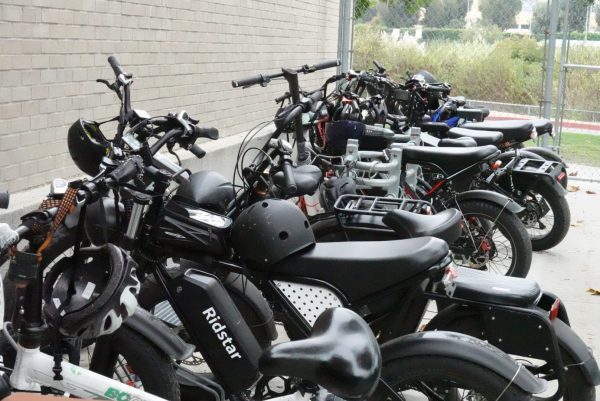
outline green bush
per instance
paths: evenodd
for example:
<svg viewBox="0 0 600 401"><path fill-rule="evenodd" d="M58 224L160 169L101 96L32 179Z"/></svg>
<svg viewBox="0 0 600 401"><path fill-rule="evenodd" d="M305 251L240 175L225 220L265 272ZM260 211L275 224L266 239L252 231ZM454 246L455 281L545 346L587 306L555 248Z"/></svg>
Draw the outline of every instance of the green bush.
<svg viewBox="0 0 600 401"><path fill-rule="evenodd" d="M422 40L428 42L438 40L456 41L461 40L463 29L441 28L423 28L422 33Z"/></svg>

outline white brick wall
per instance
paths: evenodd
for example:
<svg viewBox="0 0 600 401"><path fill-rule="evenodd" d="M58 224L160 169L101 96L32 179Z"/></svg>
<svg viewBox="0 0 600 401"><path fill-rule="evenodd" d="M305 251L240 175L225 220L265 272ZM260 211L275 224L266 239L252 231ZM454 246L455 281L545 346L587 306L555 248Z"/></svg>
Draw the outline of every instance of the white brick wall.
<svg viewBox="0 0 600 401"><path fill-rule="evenodd" d="M281 66L295 66L336 58L339 0L121 0L0 0L0 187L14 192L45 183L57 176L67 177L77 173L67 153L66 136L69 125L79 117L101 120L116 116L119 101L102 85L94 82L96 78L114 78L106 59L111 54L116 54L126 70L134 74L133 105L156 115L184 109L207 125L217 126L223 136L240 133L273 116L275 109L273 99L285 91L285 83L271 84L268 88L232 89L229 81L262 72L274 72ZM300 77L301 86L308 89L316 88L333 70ZM110 128L104 133L112 137Z"/></svg>

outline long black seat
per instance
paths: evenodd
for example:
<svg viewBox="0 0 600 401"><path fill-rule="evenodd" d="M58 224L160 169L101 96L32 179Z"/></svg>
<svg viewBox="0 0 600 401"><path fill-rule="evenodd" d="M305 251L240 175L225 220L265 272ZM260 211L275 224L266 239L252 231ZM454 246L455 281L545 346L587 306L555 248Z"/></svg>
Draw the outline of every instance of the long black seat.
<svg viewBox="0 0 600 401"><path fill-rule="evenodd" d="M502 139L509 141L523 141L529 139L534 126L530 121L524 120L500 120L498 121L489 121L469 123L465 123L461 127L475 130L492 131L497 131L502 132L504 138Z"/></svg>
<svg viewBox="0 0 600 401"><path fill-rule="evenodd" d="M551 134L553 130L553 125L549 120L545 119L533 119L535 120L530 120L536 130L538 135L540 136L546 134Z"/></svg>
<svg viewBox="0 0 600 401"><path fill-rule="evenodd" d="M471 138L463 137L461 138L446 138L440 139L438 143L438 147L473 147L477 146L476 141Z"/></svg>
<svg viewBox="0 0 600 401"><path fill-rule="evenodd" d="M322 178L322 172L319 167L312 165L300 165L292 168L294 178L297 188L295 195L297 196L311 194L316 191ZM273 175L273 182L281 188L285 188L285 177L282 170Z"/></svg>
<svg viewBox="0 0 600 401"><path fill-rule="evenodd" d="M496 131L480 131L463 128L456 127L450 129L447 134L449 138L470 138L474 140L478 146L490 145L494 145L498 144L502 141L503 137L503 133Z"/></svg>
<svg viewBox="0 0 600 401"><path fill-rule="evenodd" d="M322 313L315 322L309 338L275 345L264 351L259 361L259 370L266 376L287 376L305 379L322 386L334 394L344 399L366 399L373 393L379 380L381 368L381 356L378 344L366 322L355 313L345 308L331 308Z"/></svg>
<svg viewBox="0 0 600 401"><path fill-rule="evenodd" d="M527 279L513 277L503 276L473 269L457 267L458 275L455 280L456 286L454 293L454 297L489 303L511 306L527 307L536 303L541 294L541 290L537 282Z"/></svg>
<svg viewBox="0 0 600 401"><path fill-rule="evenodd" d="M456 113L456 116L465 120L468 121L478 122L483 121L489 112L490 111L486 109L472 108L459 108Z"/></svg>
<svg viewBox="0 0 600 401"><path fill-rule="evenodd" d="M442 211L434 215L425 215L413 213L401 210L395 210L391 211L383 217L383 223L392 229L404 238L412 238L428 236L436 237L445 241L450 244L454 243L459 237L461 233L461 214L457 209L451 208Z"/></svg>
<svg viewBox="0 0 600 401"><path fill-rule="evenodd" d="M500 153L497 147L490 145L471 148L441 148L418 146L403 148L402 157L403 162L415 164L424 164L431 163L437 165L450 175L477 163L479 161L483 161L496 156Z"/></svg>
<svg viewBox="0 0 600 401"><path fill-rule="evenodd" d="M421 237L404 240L378 241L359 241L318 243L306 251L294 255L269 268L271 272L291 275L295 277L304 277L318 279L328 283L342 291L350 302L357 300L399 283L425 271L439 262L448 254L448 245L440 239L429 237Z"/></svg>

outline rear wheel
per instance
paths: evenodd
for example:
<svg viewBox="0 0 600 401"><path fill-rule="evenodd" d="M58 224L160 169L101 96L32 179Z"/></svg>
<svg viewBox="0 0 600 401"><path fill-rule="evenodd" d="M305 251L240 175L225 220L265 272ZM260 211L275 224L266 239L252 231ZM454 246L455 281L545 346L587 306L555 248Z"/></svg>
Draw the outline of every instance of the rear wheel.
<svg viewBox="0 0 600 401"><path fill-rule="evenodd" d="M570 225L570 211L568 203L565 197L556 195L547 185L542 185L536 190L529 191L524 199L526 210L519 215L528 232L531 239L532 249L535 251L547 250L559 244L565 237L568 232Z"/></svg>
<svg viewBox="0 0 600 401"><path fill-rule="evenodd" d="M416 400L456 401L460 400L517 401L533 400L532 396L517 387L508 380L481 366L465 361L452 358L436 356L422 356L389 361L384 364L382 370L382 376L386 381L400 396L404 400Z"/></svg>
<svg viewBox="0 0 600 401"><path fill-rule="evenodd" d="M426 326L426 330L440 330L456 332L466 334L478 338L482 340L486 340L486 333L480 318L476 315L465 315L449 321L445 319L438 321L434 319ZM595 387L589 384L579 368L575 367L567 370L566 375L566 383L563 398L564 401L596 401L596 396ZM566 350L559 344L562 359L564 365L574 365L575 363Z"/></svg>
<svg viewBox="0 0 600 401"><path fill-rule="evenodd" d="M468 200L460 202L458 206L463 215L463 232L460 238L451 247L456 263L463 266L491 272L497 274L519 277L526 277L530 268L532 256L531 242L523 225L516 215L493 203L481 200Z"/></svg>

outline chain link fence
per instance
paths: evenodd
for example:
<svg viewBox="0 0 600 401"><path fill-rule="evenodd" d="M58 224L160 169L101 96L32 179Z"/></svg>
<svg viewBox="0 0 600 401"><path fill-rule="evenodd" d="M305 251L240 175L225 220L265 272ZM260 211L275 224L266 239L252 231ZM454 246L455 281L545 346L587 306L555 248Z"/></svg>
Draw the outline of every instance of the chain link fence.
<svg viewBox="0 0 600 401"><path fill-rule="evenodd" d="M463 95L473 103L488 105L492 111L489 119L536 118L542 115L545 72L548 66L547 53L551 0L356 0L352 60L352 67L356 70L370 69L374 59L383 64L394 79L401 81L409 74L425 69L442 81L452 84L454 95ZM561 41L557 39L554 64L552 109L550 115L553 122L563 122L563 130L555 128L555 132L563 133L554 142L569 163L577 166L577 177L600 179L600 115L599 104L600 72L584 70L570 71L564 80L564 96L559 100L559 78L563 62L600 65L600 3L594 5L591 0L566 0L559 0L558 38L566 37L568 46L561 46ZM568 53L568 57L561 56L561 48Z"/></svg>

